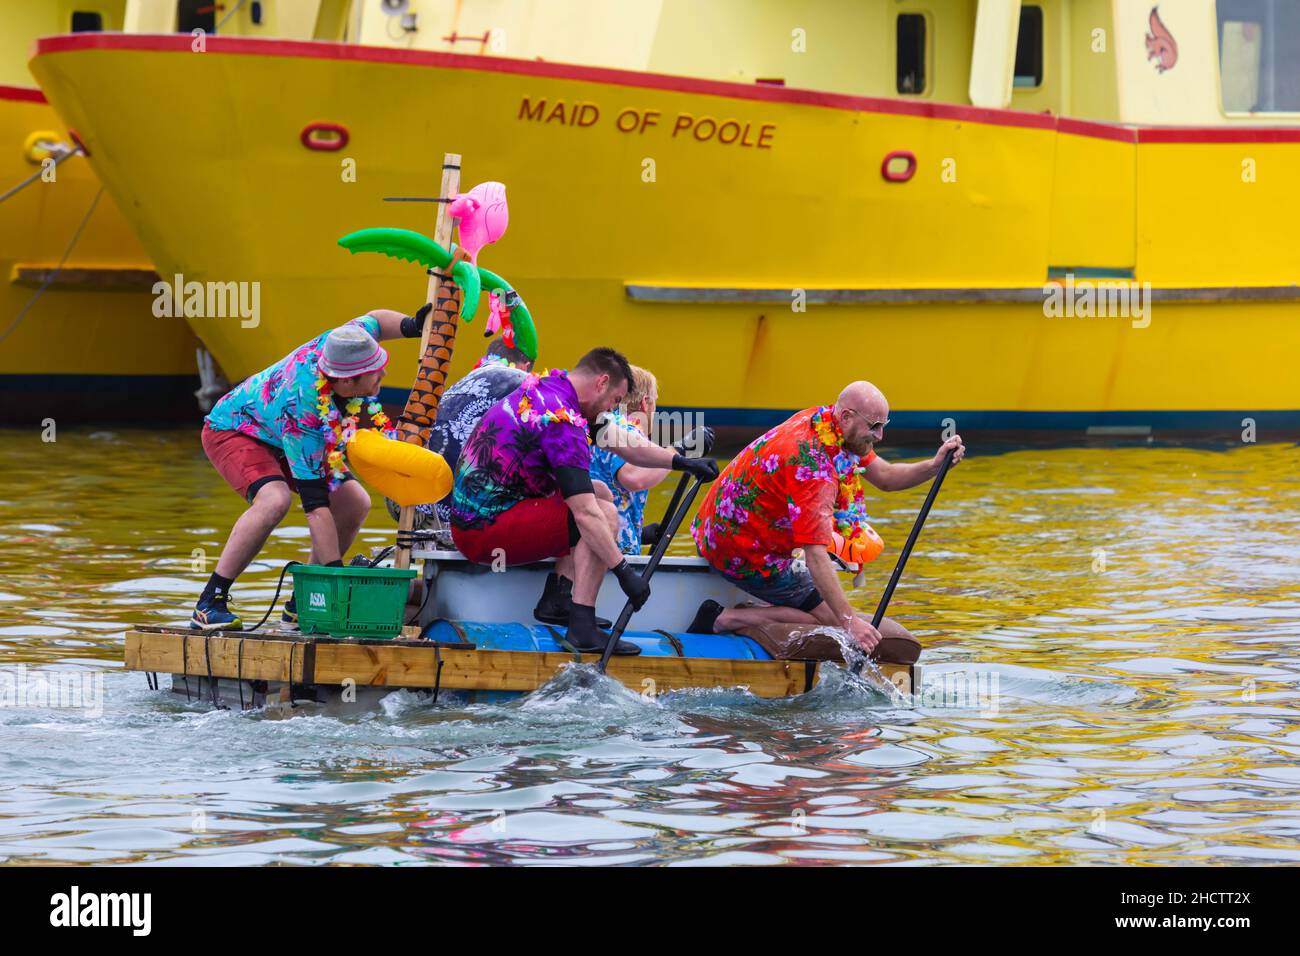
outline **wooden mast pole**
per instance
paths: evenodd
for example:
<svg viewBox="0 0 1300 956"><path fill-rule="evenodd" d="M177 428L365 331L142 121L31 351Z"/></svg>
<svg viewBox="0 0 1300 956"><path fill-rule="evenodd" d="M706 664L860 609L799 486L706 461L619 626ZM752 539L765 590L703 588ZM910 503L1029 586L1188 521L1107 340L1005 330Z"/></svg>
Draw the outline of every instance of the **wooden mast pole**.
<svg viewBox="0 0 1300 956"><path fill-rule="evenodd" d="M447 384L462 298L461 289L448 274L433 270L428 278L427 301L435 306L426 318L421 339L421 357L415 382L398 425L399 436L402 440L425 445L442 395ZM443 158L442 175L434 240L444 248L450 250L453 221L447 210L451 200L460 191L461 155L447 152ZM401 569L409 568L411 560L411 536L416 512L413 506L404 506L400 509L395 567Z"/></svg>

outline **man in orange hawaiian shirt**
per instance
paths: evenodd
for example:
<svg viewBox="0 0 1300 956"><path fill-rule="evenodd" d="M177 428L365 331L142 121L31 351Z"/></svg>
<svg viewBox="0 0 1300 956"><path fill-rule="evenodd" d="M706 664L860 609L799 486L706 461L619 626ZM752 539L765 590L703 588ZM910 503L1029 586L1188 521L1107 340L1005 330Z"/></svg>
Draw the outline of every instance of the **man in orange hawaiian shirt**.
<svg viewBox="0 0 1300 956"><path fill-rule="evenodd" d="M933 478L950 448L954 448L954 465L963 458L965 449L959 435L946 440L931 460L891 465L873 451L888 422L888 404L883 393L865 380L848 384L833 406L805 409L758 438L730 462L707 491L691 530L699 552L718 572L767 606L724 609L714 601L704 602L689 630L693 632L725 632L760 624L823 624L843 628L870 654L882 637L866 618L854 611L840 585L829 554L833 514L862 503L862 477L883 492L907 489ZM808 570L794 570L792 553L802 547Z"/></svg>

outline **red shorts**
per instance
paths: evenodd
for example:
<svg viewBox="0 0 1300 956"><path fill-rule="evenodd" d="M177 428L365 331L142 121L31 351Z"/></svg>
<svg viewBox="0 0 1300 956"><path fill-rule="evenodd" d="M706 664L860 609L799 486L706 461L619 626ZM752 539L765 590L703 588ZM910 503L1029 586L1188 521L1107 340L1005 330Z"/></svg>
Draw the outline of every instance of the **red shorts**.
<svg viewBox="0 0 1300 956"><path fill-rule="evenodd" d="M205 422L200 439L207 457L226 482L242 497L248 500L250 486L265 478L284 479L292 492L298 490L287 461L280 451L252 437L231 430L214 430Z"/></svg>
<svg viewBox="0 0 1300 956"><path fill-rule="evenodd" d="M577 538L576 525L562 495L558 492L548 497L524 499L499 515L491 524L477 529L452 529L452 536L458 550L474 563L489 564L495 559L494 551L499 549L508 567L567 555Z"/></svg>

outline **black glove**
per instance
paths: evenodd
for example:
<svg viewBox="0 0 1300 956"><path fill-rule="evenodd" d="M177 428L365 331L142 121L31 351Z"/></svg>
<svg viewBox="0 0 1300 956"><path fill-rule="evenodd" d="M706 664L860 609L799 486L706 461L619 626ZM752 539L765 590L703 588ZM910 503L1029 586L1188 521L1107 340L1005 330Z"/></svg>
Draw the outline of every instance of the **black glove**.
<svg viewBox="0 0 1300 956"><path fill-rule="evenodd" d="M644 525L641 532L640 541L642 545L653 545L659 536L660 530L660 524L657 522Z"/></svg>
<svg viewBox="0 0 1300 956"><path fill-rule="evenodd" d="M682 440L672 446L673 450L684 457L688 457L688 451L694 453L696 448L700 449L694 457L704 457L709 455L714 444L715 436L714 430L707 426L702 426L685 435Z"/></svg>
<svg viewBox="0 0 1300 956"><path fill-rule="evenodd" d="M414 316L405 316L402 320L400 329L403 337L414 338L422 335L425 321L433 307L431 303L426 303L418 310Z"/></svg>
<svg viewBox="0 0 1300 956"><path fill-rule="evenodd" d="M711 482L719 476L719 470L715 460L706 458L686 458L679 454L675 454L672 460L672 470L681 471L691 475L705 482Z"/></svg>
<svg viewBox="0 0 1300 956"><path fill-rule="evenodd" d="M618 581L621 588L631 603L634 610L640 610L650 595L650 587L643 579L624 559L612 570Z"/></svg>

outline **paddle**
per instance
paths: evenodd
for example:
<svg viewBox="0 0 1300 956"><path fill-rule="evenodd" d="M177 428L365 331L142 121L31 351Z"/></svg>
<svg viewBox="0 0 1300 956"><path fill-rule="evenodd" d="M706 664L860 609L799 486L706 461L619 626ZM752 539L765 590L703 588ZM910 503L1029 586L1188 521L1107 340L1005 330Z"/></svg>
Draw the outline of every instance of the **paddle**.
<svg viewBox="0 0 1300 956"><path fill-rule="evenodd" d="M688 475L683 475L670 505L670 510L665 516L663 527L641 575L643 581L648 582L658 566L682 521L690 509L697 494L703 483L703 479L697 478L686 493L684 499L680 497ZM634 612L630 599L615 622L598 668L601 673L605 672L612 653ZM680 500L680 506L676 511L671 510Z"/></svg>
<svg viewBox="0 0 1300 956"><path fill-rule="evenodd" d="M942 483L951 464L955 449L949 449L943 461L917 517L907 540L901 552L890 579L883 593L872 620L873 627L878 628L883 620L888 605L899 582L904 567L918 538L923 525L937 496Z"/></svg>
<svg viewBox="0 0 1300 956"><path fill-rule="evenodd" d="M656 547L663 538L669 522L677 507L685 490L689 478L689 474L682 474L665 513L652 547Z"/></svg>

